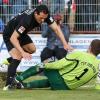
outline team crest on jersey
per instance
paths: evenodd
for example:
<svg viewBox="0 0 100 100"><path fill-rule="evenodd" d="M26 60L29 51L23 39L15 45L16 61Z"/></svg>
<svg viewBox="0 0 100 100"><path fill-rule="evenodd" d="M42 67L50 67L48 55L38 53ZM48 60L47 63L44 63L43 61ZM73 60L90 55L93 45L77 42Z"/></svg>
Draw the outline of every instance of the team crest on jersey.
<svg viewBox="0 0 100 100"><path fill-rule="evenodd" d="M17 30L21 33L23 33L25 31L25 27L22 26Z"/></svg>

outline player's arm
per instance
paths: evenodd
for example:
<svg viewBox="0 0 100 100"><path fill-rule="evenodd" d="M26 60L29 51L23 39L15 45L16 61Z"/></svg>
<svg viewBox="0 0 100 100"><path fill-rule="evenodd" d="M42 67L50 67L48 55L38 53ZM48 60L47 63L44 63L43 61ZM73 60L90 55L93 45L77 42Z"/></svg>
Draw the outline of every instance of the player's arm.
<svg viewBox="0 0 100 100"><path fill-rule="evenodd" d="M10 39L11 43L15 46L13 47L17 48L22 54L24 51L21 47L19 43L18 36L19 38L19 34L15 31L17 30L15 30L12 35Z"/></svg>
<svg viewBox="0 0 100 100"><path fill-rule="evenodd" d="M59 29L57 25L54 21L51 25L49 25L54 31L60 39L62 42L65 50L73 50L73 48L69 45L65 39L63 34L60 28Z"/></svg>
<svg viewBox="0 0 100 100"><path fill-rule="evenodd" d="M27 52L24 51L22 47L21 47L18 39L22 34L26 34L25 31L27 31L27 30L30 26L31 20L30 19L30 15L29 17L26 13L26 15L24 15L20 22L16 27L10 39L10 40L14 46L21 54L24 59L26 59L30 60L32 57L32 55Z"/></svg>
<svg viewBox="0 0 100 100"><path fill-rule="evenodd" d="M21 46L20 45L18 38L20 36L19 33L18 34L16 30L15 30L10 38L11 43L13 44L16 49L20 52L23 58L27 59L31 59L31 55L25 52Z"/></svg>

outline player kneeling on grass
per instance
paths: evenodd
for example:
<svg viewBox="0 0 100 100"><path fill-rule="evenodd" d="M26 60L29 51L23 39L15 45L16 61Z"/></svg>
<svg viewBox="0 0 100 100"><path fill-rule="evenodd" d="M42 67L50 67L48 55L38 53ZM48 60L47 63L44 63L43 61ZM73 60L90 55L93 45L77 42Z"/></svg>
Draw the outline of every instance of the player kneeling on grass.
<svg viewBox="0 0 100 100"><path fill-rule="evenodd" d="M41 66L42 65L37 65L30 68L19 75L15 78L16 82L19 83L23 83L20 85L23 85L25 89L26 88L42 88L51 87L51 89L56 90L68 90L77 88L83 85L93 78L95 76L98 74L98 68L99 68L98 66L100 62L100 60L99 60L96 58L97 56L100 52L100 40L96 39L92 41L87 52L78 51L74 51L66 56L62 59L57 61L44 64L43 65L44 68L40 68ZM22 81L29 77L35 75L43 70L44 72L44 73L47 78L48 79L34 80L30 82L26 83L25 83ZM100 76L98 75L98 79L100 79ZM97 82L99 83L100 80Z"/></svg>

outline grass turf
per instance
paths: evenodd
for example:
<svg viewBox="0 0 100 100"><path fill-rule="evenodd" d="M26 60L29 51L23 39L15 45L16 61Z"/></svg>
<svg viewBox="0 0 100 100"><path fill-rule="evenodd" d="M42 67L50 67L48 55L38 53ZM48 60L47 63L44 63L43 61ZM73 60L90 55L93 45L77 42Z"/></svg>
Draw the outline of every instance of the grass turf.
<svg viewBox="0 0 100 100"><path fill-rule="evenodd" d="M81 89L66 91L67 90L62 91L64 90L57 91L59 90L55 91L43 89L39 90L36 89L34 90L18 90L4 91L0 90L0 100L100 100L100 91L98 91L91 89L85 88L84 90L83 88Z"/></svg>
<svg viewBox="0 0 100 100"><path fill-rule="evenodd" d="M87 84L75 90L58 90L42 89L33 89L29 90L25 89L19 89L21 90L16 89L8 91L3 91L1 87L0 92L0 100L100 100L100 91L95 90L93 86L94 86L94 81L95 79L91 81ZM34 80L33 79L35 78L31 78L27 80L26 81ZM36 79L39 78L41 78L37 76Z"/></svg>

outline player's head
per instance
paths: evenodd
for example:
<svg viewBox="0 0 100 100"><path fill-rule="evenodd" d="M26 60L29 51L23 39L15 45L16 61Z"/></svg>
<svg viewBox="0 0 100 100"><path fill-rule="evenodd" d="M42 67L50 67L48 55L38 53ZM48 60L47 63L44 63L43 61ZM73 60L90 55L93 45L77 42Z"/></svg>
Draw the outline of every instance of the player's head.
<svg viewBox="0 0 100 100"><path fill-rule="evenodd" d="M39 13L42 12L45 14L49 14L49 11L47 6L45 5L40 5L38 6L37 6L35 10L37 13L37 14L41 14Z"/></svg>
<svg viewBox="0 0 100 100"><path fill-rule="evenodd" d="M45 21L45 20L48 16L49 15L49 11L46 5L41 5L37 6L34 13L36 21L41 24L41 23Z"/></svg>
<svg viewBox="0 0 100 100"><path fill-rule="evenodd" d="M93 53L96 57L100 52L100 40L99 39L96 39L92 40L92 41L90 45L90 49L91 53Z"/></svg>

